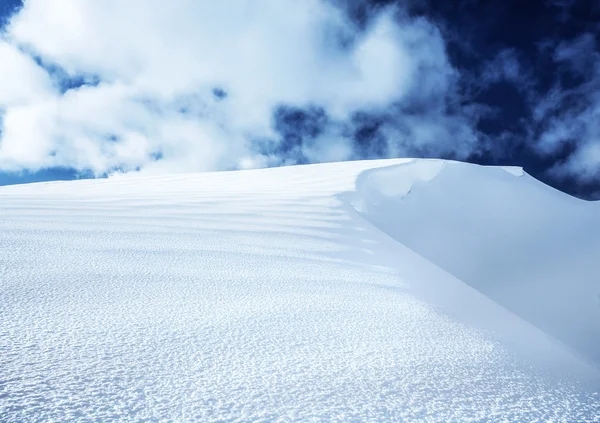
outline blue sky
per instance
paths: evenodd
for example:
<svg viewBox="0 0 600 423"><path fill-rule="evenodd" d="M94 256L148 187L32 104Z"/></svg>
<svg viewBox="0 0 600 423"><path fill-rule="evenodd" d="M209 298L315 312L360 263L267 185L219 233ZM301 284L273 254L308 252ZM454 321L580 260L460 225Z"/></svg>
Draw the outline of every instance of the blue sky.
<svg viewBox="0 0 600 423"><path fill-rule="evenodd" d="M17 8L22 4L20 0L1 0L0 3L0 13L2 13L3 18L9 16Z"/></svg>
<svg viewBox="0 0 600 423"><path fill-rule="evenodd" d="M64 180L71 180L86 177L86 174L80 174L80 172L74 169L62 168L50 168L32 172L26 170L15 172L6 172L0 173L0 185L8 185L24 183L42 182L49 181Z"/></svg>
<svg viewBox="0 0 600 423"><path fill-rule="evenodd" d="M524 166L529 173L560 189L585 198L600 198L600 57L599 40L600 4L592 0L488 0L432 1L309 0L302 2L237 0L227 5L201 0L149 1L29 0L21 10L17 1L0 0L4 26L0 47L0 59L9 65L0 70L0 184L97 176L130 171L154 173L245 168L340 160L413 156L450 158L480 163Z"/></svg>

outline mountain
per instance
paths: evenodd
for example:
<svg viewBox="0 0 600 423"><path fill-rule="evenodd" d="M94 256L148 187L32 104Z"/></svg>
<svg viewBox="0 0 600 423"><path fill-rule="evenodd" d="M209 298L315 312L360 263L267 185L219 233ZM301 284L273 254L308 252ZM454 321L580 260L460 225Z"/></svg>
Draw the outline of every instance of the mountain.
<svg viewBox="0 0 600 423"><path fill-rule="evenodd" d="M600 421L599 290L594 257L599 257L599 203L581 201L549 188L515 168L491 168L445 161L401 159L337 163L244 171L161 176L127 175L105 179L0 187L0 417L7 422L112 420L145 421Z"/></svg>

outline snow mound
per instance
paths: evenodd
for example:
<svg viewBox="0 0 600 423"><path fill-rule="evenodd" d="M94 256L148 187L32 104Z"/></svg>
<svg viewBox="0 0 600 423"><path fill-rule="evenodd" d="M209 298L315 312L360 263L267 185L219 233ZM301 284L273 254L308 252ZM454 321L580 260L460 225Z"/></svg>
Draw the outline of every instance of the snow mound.
<svg viewBox="0 0 600 423"><path fill-rule="evenodd" d="M600 203L582 201L559 192L514 169L507 173L498 168L439 161L427 163L417 162L368 171L359 178L355 203L363 217L397 241L410 248L547 333L559 339L596 366L600 368L600 281L597 271L600 255ZM409 182L411 187L409 197L404 189L394 192L388 187L401 180L400 187ZM429 169L439 169L433 178L422 178L424 166Z"/></svg>
<svg viewBox="0 0 600 423"><path fill-rule="evenodd" d="M598 421L600 417L600 374L560 343L391 237L410 234L393 232L403 221L431 236L421 222L429 217L425 193L445 180L453 167L475 172L463 187L472 193L491 178L519 180L501 169L481 169L429 161L394 160L341 163L248 171L49 183L0 188L0 415L3 422L71 421L216 421ZM440 225L428 241L448 246L454 230ZM473 230L479 230L476 203L467 203L462 213ZM418 218L405 220L406 204L423 204ZM514 187L488 186L499 195L509 199ZM351 206L361 195L365 208L360 215ZM565 201L558 195L552 205Z"/></svg>

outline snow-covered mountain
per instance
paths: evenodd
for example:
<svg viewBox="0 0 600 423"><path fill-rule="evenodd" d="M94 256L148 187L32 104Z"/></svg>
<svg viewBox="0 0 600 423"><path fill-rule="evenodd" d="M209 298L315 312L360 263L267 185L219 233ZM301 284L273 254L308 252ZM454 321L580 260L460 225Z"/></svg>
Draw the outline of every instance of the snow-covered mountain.
<svg viewBox="0 0 600 423"><path fill-rule="evenodd" d="M0 420L9 422L54 421L407 421L600 421L600 281L600 203L580 201L549 188L515 168L490 168L451 162L420 160L386 160L326 164L246 171L152 177L126 176L105 179L0 187Z"/></svg>

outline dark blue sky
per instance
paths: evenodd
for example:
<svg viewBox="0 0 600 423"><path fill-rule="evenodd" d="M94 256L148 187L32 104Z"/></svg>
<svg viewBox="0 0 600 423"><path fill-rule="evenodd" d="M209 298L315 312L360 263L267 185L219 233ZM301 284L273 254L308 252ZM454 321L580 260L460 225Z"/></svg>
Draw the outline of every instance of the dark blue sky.
<svg viewBox="0 0 600 423"><path fill-rule="evenodd" d="M600 30L600 2L593 0L483 0L465 0L461 1L425 1L415 8L415 13L423 13L440 21L451 35L446 38L453 63L464 73L475 72L486 61L491 60L504 50L513 49L530 87L524 90L521 84L526 81L509 82L502 81L483 87L471 95L471 101L492 106L497 111L492 118L480 121L480 128L486 133L491 135L494 145L488 145L482 154L475 155L470 159L476 162L495 164L507 164L523 166L529 173L568 192L581 196L598 195L598 183L585 184L572 178L554 178L547 175L547 171L570 154L573 148L567 143L562 150L553 155L543 157L531 148L530 142L538 135L539 129L531 125L531 102L542 96L558 83L564 90L577 89L587 81L582 75L553 60L554 51L551 47L566 41L571 41L585 34L598 34ZM509 136L501 140L493 137L508 128L511 132ZM571 108L567 98L562 107Z"/></svg>
<svg viewBox="0 0 600 423"><path fill-rule="evenodd" d="M600 1L592 0L371 0L330 0L345 8L358 25L367 26L376 9L395 3L403 6L410 16L423 16L435 22L442 32L452 65L460 72L460 101L446 106L458 110L473 108L480 111L474 122L480 134L479 147L468 159L475 163L523 166L530 174L562 190L584 198L600 198L600 175L583 179L573 175L557 175L552 169L568 160L577 149L579 140L575 136L561 141L560 147L542 155L536 145L549 121L572 110L586 109L585 100L581 94L597 83L587 71L585 58L567 62L556 60L556 53L562 44L588 38L586 55L599 53L600 40L595 39L600 30ZM306 161L298 156L299 146L309 143L322 133L328 121L326 113L316 105L307 110L283 104L273 115L274 126L284 141L277 144L257 142L256 149L296 158L298 162ZM347 132L364 158L375 158L388 156L380 129L387 121L395 119L396 110L392 107L384 114L356 113ZM10 173L0 171L0 185L27 182L82 177L81 173L71 169L60 168L34 172ZM519 77L500 75L495 78L481 78L492 65L508 57L519 66ZM534 112L549 93L558 87L566 94L560 95L554 108L541 118L534 118ZM4 21L21 3L17 0L0 0L0 19ZM432 152L416 147L410 152L415 156L431 157ZM424 105L413 104L416 113ZM407 115L405 104L401 113ZM450 152L445 158L454 158Z"/></svg>
<svg viewBox="0 0 600 423"><path fill-rule="evenodd" d="M557 85L565 91L570 90L576 94L590 83L588 75L554 60L556 47L565 42L571 42L588 33L593 40L600 32L600 0L408 0L404 1L382 0L359 1L339 0L360 23L368 21L370 7L400 4L408 8L410 15L424 16L436 22L442 29L452 63L463 74L463 106L477 104L490 106L493 111L490 116L479 120L477 127L487 136L481 137L482 149L468 159L477 163L522 166L532 175L564 191L586 198L600 198L600 174L592 181L584 181L570 175L558 177L548 172L558 163L564 162L575 149L578 139L566 140L562 148L548 155L541 155L532 147L542 128L532 122L532 112L536 102ZM521 79L512 81L501 78L494 82L476 83L488 63L507 51L519 62ZM576 99L565 96L555 113L559 114L579 106ZM600 40L595 39L594 53L599 51Z"/></svg>

